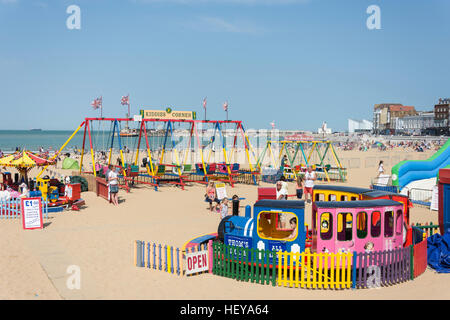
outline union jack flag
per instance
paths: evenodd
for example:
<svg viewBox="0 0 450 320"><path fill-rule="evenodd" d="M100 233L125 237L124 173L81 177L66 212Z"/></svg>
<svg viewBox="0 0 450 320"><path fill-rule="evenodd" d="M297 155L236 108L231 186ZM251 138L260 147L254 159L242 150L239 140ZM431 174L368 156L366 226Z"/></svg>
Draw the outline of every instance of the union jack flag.
<svg viewBox="0 0 450 320"><path fill-rule="evenodd" d="M203 108L206 109L207 100L206 96L203 100Z"/></svg>
<svg viewBox="0 0 450 320"><path fill-rule="evenodd" d="M91 103L91 106L95 109L101 108L102 106L102 97L94 99Z"/></svg>
<svg viewBox="0 0 450 320"><path fill-rule="evenodd" d="M223 106L224 110L224 111L228 111L228 102L226 102L228 101L224 102Z"/></svg>
<svg viewBox="0 0 450 320"><path fill-rule="evenodd" d="M121 105L129 105L129 95L125 96L122 96L121 101Z"/></svg>

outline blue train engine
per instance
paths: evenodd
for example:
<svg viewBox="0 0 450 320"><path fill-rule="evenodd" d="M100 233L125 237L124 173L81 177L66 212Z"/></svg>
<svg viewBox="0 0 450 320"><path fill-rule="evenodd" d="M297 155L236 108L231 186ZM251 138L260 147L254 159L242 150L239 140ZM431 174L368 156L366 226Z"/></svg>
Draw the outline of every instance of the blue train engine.
<svg viewBox="0 0 450 320"><path fill-rule="evenodd" d="M305 226L304 219L305 206L303 201L269 200L259 200L254 205L252 216L250 206L247 206L245 217L239 216L226 216L220 223L218 229L218 239L225 244L240 247L274 251L303 252L307 243L307 230Z"/></svg>

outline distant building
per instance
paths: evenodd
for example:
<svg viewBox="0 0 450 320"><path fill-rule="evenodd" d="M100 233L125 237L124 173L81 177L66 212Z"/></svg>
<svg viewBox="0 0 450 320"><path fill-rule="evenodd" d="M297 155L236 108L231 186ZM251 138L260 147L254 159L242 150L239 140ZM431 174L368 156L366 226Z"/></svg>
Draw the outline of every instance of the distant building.
<svg viewBox="0 0 450 320"><path fill-rule="evenodd" d="M425 112L418 112L418 114L414 116L407 116L400 118L395 118L395 134L420 135L424 135L432 133L432 129L435 125L434 112L432 111Z"/></svg>
<svg viewBox="0 0 450 320"><path fill-rule="evenodd" d="M373 123L370 121L364 119L362 120L358 120L348 119L348 131L349 133L362 132L371 132L373 129Z"/></svg>
<svg viewBox="0 0 450 320"><path fill-rule="evenodd" d="M450 103L450 99L444 99L440 98L438 103L434 107L434 119L435 125L434 123L435 133L439 135L445 134L444 135L450 134L449 133L449 115Z"/></svg>
<svg viewBox="0 0 450 320"><path fill-rule="evenodd" d="M401 104L393 104L386 103L382 104L377 104L374 106L373 129L374 134L391 134L395 133L396 118L402 118L406 116L414 116L418 114L414 107L415 106L404 106Z"/></svg>
<svg viewBox="0 0 450 320"><path fill-rule="evenodd" d="M321 134L331 134L332 132L331 128L329 128L327 127L327 123L325 122L324 121L322 125L319 129L318 127L318 133Z"/></svg>

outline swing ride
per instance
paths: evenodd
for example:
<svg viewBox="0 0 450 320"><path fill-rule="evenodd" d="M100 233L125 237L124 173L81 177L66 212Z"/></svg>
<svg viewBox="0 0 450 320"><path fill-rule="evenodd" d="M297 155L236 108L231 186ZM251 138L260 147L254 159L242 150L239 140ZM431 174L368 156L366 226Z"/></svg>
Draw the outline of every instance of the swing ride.
<svg viewBox="0 0 450 320"><path fill-rule="evenodd" d="M287 178L296 179L299 175L303 175L309 165L318 173L318 178L328 181L337 181L346 182L347 170L342 165L334 149L332 142L327 140L318 140L296 141L283 140L278 142L274 141L268 141L264 149L258 158L257 165L260 166L264 163L267 163L265 157L270 156L269 164L274 168L280 168ZM279 150L276 157L275 150Z"/></svg>
<svg viewBox="0 0 450 320"><path fill-rule="evenodd" d="M104 180L109 165L113 165L119 173L119 187L129 191L130 186L138 184L150 185L156 189L162 185L166 184L178 186L182 189L190 182L206 184L210 181L217 181L229 183L232 187L236 183L258 184L260 167L256 162L256 157L241 121L186 120L182 119L150 119L112 118L86 118L63 146L61 151L79 130L84 127L83 141L81 153L80 168L80 173L91 174L95 176L97 181ZM89 164L83 165L86 157L90 158ZM133 134L123 134L126 130ZM246 154L243 162L241 154Z"/></svg>

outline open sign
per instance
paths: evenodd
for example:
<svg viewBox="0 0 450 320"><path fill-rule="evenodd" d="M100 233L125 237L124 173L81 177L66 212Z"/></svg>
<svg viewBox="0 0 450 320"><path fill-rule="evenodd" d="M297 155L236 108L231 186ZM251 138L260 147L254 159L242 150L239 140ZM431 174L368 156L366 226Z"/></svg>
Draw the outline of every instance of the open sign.
<svg viewBox="0 0 450 320"><path fill-rule="evenodd" d="M189 274L201 272L209 270L208 250L203 250L205 251L200 251L186 254L186 275Z"/></svg>

